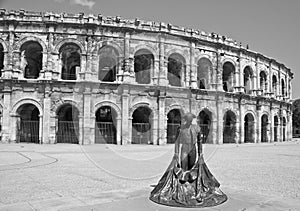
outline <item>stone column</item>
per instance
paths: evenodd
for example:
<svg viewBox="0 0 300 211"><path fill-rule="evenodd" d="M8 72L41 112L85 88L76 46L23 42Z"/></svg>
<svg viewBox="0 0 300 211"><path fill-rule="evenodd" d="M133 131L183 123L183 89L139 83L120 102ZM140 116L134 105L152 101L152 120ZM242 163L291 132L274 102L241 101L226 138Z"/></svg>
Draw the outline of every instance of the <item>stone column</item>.
<svg viewBox="0 0 300 211"><path fill-rule="evenodd" d="M244 70L242 68L242 60L241 62L242 58L242 54L240 51L239 58L239 83L237 83L239 88L239 92L245 92L244 85Z"/></svg>
<svg viewBox="0 0 300 211"><path fill-rule="evenodd" d="M160 60L156 59L155 58L154 63L152 69L152 84L155 85L159 85L159 70Z"/></svg>
<svg viewBox="0 0 300 211"><path fill-rule="evenodd" d="M152 112L154 113L152 120L152 141L153 145L157 145L159 144L158 135L158 119L159 121L157 114L157 112L156 111Z"/></svg>
<svg viewBox="0 0 300 211"><path fill-rule="evenodd" d="M217 65L216 80L216 87L217 91L223 91L223 82L222 75L223 69L221 61L221 53L219 48L216 57L217 55Z"/></svg>
<svg viewBox="0 0 300 211"><path fill-rule="evenodd" d="M244 108L245 105L244 100L241 100L240 103L241 104L239 110L239 117L237 117L238 122L237 123L237 134L236 141L237 145L239 143L244 143L245 137L244 138L245 134L244 128L245 124L244 117L244 113L245 113L243 108Z"/></svg>
<svg viewBox="0 0 300 211"><path fill-rule="evenodd" d="M268 91L269 93L273 92L272 87L272 61L270 61L269 64L269 87Z"/></svg>
<svg viewBox="0 0 300 211"><path fill-rule="evenodd" d="M222 107L223 103L222 104L223 100L223 97L216 96L216 102L217 118L217 138L218 142L216 143L221 144L223 144L223 127L224 123L223 118L223 105Z"/></svg>
<svg viewBox="0 0 300 211"><path fill-rule="evenodd" d="M161 92L162 96L159 96L158 103L158 141L159 139L158 144L160 145L165 144L167 143L166 134L167 136L166 129L167 128L165 124L167 121L167 115L165 115L165 98L164 93L162 94Z"/></svg>
<svg viewBox="0 0 300 211"><path fill-rule="evenodd" d="M130 54L130 34L127 32L125 32L124 49L124 71L123 78L124 82L129 83L135 82L134 81L134 75L133 65L134 61Z"/></svg>
<svg viewBox="0 0 300 211"><path fill-rule="evenodd" d="M15 142L19 141L17 139L17 130L20 128L18 127L20 123L20 116L17 114L11 114L10 116L9 127L9 131L10 131L8 135L9 138L7 139L6 138L5 136L4 139L5 140L8 140L8 142Z"/></svg>
<svg viewBox="0 0 300 211"><path fill-rule="evenodd" d="M195 44L196 43L192 42L190 44L190 78L189 76L190 80L189 86L192 88L196 89L197 87L197 66L195 60ZM207 84L209 84L208 82L207 80ZM209 72L208 74L210 74Z"/></svg>
<svg viewBox="0 0 300 211"><path fill-rule="evenodd" d="M39 142L40 144L44 143L43 134L43 116L41 113L39 116Z"/></svg>
<svg viewBox="0 0 300 211"><path fill-rule="evenodd" d="M81 64L80 69L77 73L76 71L77 77L76 75L77 79L78 80L85 80L85 76L87 64L87 54L81 54Z"/></svg>
<svg viewBox="0 0 300 211"><path fill-rule="evenodd" d="M90 117L90 144L95 144L95 132L97 128L96 127L96 116L94 115Z"/></svg>
<svg viewBox="0 0 300 211"><path fill-rule="evenodd" d="M122 119L121 117L117 117L116 120L117 121L116 124L116 134L117 138L116 136L117 141L117 145L124 144L120 141L122 141L122 136L121 138L122 134L121 132L122 128Z"/></svg>
<svg viewBox="0 0 300 211"><path fill-rule="evenodd" d="M165 42L164 35L160 35L159 38L159 77L159 85L163 86L167 86L168 85L167 72L168 74L167 70L168 58L165 58L165 45L164 40Z"/></svg>
<svg viewBox="0 0 300 211"><path fill-rule="evenodd" d="M261 123L261 113L262 112L258 111L256 113L256 123L255 138L255 143L261 143L261 136L262 132Z"/></svg>
<svg viewBox="0 0 300 211"><path fill-rule="evenodd" d="M79 116L79 127L78 136L78 140L79 144L83 144L81 145L85 144L83 142L84 128L83 129L84 123L84 116Z"/></svg>
<svg viewBox="0 0 300 211"><path fill-rule="evenodd" d="M3 111L2 122L2 141L5 142L9 142L12 140L10 136L11 132L13 132L11 126L11 119L10 115L11 105L11 88L7 85L9 84L4 84L3 97Z"/></svg>
<svg viewBox="0 0 300 211"><path fill-rule="evenodd" d="M46 88L45 86L45 94L43 102L43 119L42 117L43 123L43 143L48 144L52 143L50 141L50 118L51 100L49 94L50 94L48 89L50 89L51 88L47 86Z"/></svg>
<svg viewBox="0 0 300 211"><path fill-rule="evenodd" d="M84 92L83 95L83 142L81 143L86 144L90 144L94 141L93 140L91 136L91 128L95 126L93 125L91 125L91 91L90 87L86 87Z"/></svg>
<svg viewBox="0 0 300 211"><path fill-rule="evenodd" d="M213 144L217 144L219 143L218 140L218 121L214 120L212 120L211 123L210 127L210 131L213 143Z"/></svg>
<svg viewBox="0 0 300 211"><path fill-rule="evenodd" d="M129 118L129 94L127 88L127 87L123 89L123 92L121 96L122 114L122 144L126 144L131 143L131 133L130 129L131 129Z"/></svg>

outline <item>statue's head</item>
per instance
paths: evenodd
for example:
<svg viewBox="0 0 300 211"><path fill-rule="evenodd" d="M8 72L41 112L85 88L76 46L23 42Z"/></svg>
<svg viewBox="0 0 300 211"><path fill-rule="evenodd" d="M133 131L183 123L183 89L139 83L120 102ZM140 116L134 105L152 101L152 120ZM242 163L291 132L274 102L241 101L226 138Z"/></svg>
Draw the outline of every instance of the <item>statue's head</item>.
<svg viewBox="0 0 300 211"><path fill-rule="evenodd" d="M194 118L196 118L196 117L193 113L187 112L189 113L185 113L183 116L184 121L185 120L187 124L191 124Z"/></svg>

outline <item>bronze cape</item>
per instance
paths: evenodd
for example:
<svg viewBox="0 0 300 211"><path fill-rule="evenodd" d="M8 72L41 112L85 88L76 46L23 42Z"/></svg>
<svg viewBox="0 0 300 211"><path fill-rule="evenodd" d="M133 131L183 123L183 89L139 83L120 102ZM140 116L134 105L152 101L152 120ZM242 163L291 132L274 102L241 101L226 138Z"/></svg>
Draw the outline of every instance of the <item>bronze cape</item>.
<svg viewBox="0 0 300 211"><path fill-rule="evenodd" d="M219 189L220 184L215 178L209 170L203 158L202 151L202 146L199 140L198 143L198 153L197 160L193 162L195 164L187 170L184 170L179 163L178 157L174 156L169 166L156 186L152 191L150 196L150 200L157 203L165 205L180 207L206 207L215 206L221 204L227 200L227 196ZM196 153L191 153L194 157ZM195 150L190 150L192 152Z"/></svg>

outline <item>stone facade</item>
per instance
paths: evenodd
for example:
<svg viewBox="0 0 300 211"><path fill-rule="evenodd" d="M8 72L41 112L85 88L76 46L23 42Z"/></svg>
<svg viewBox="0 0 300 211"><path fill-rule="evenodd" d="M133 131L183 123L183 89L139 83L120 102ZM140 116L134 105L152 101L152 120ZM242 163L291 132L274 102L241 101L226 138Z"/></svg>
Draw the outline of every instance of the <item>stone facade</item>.
<svg viewBox="0 0 300 211"><path fill-rule="evenodd" d="M180 116L189 110L198 116L198 122L202 127L206 142L215 144L252 142L253 143L291 140L292 135L291 130L291 81L293 77L292 71L282 63L246 48L229 38L214 33L208 34L201 31L178 27L173 25L139 20L125 20L120 17L109 17L79 14L78 15L30 12L24 11L8 11L1 9L0 14L0 66L1 70L0 97L2 142L23 142L51 143L66 142L84 144L102 143L106 142L120 144L140 143L163 144L173 142L174 130L180 122Z"/></svg>

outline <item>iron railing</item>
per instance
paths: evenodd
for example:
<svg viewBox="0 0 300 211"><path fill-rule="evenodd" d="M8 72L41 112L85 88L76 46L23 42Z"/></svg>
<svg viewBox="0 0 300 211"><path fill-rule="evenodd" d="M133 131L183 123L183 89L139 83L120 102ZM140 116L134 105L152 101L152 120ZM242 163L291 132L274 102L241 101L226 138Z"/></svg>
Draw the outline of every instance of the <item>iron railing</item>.
<svg viewBox="0 0 300 211"><path fill-rule="evenodd" d="M113 123L114 122L96 122L95 127L95 143L100 143L104 144L105 143L112 144L116 144L116 129Z"/></svg>
<svg viewBox="0 0 300 211"><path fill-rule="evenodd" d="M224 126L223 133L223 143L235 143L235 131L236 133L235 127L231 126Z"/></svg>
<svg viewBox="0 0 300 211"><path fill-rule="evenodd" d="M20 124L18 126L17 138L17 142L26 142L35 143L39 143L39 121L27 121L21 120Z"/></svg>
<svg viewBox="0 0 300 211"><path fill-rule="evenodd" d="M168 123L167 126L167 143L175 143L176 139L176 137L177 131L180 126L180 123Z"/></svg>
<svg viewBox="0 0 300 211"><path fill-rule="evenodd" d="M133 123L132 126L132 143L135 144L150 144L152 143L151 138L151 127L150 123Z"/></svg>
<svg viewBox="0 0 300 211"><path fill-rule="evenodd" d="M58 126L56 136L56 142L59 143L65 143L78 144L79 142L78 138L79 132L79 122L77 121L58 121Z"/></svg>

